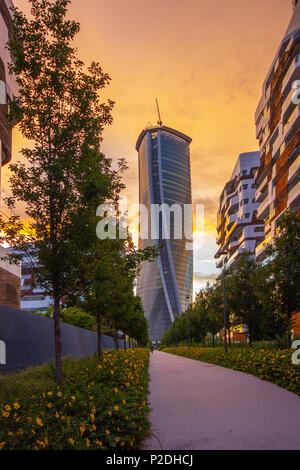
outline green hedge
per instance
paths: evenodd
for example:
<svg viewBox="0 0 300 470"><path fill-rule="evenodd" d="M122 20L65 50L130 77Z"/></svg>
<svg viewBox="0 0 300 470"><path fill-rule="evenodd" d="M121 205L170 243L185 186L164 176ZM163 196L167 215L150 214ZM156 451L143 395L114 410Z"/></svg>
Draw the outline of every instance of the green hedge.
<svg viewBox="0 0 300 470"><path fill-rule="evenodd" d="M292 360L292 354L291 350L260 349L246 348L236 348L230 349L226 355L223 348L196 348L180 347L178 348L164 348L163 351L169 353L213 364L248 373L287 389L299 395L300 395L300 365L293 365Z"/></svg>
<svg viewBox="0 0 300 470"><path fill-rule="evenodd" d="M81 360L67 359L63 360L64 384L60 391L54 383L54 364L32 368L27 371L0 377L0 450L20 450L105 449L138 449L144 439L149 433L149 407L147 402L149 351L145 349L131 349L126 351L106 351L101 361L95 358L89 358Z"/></svg>

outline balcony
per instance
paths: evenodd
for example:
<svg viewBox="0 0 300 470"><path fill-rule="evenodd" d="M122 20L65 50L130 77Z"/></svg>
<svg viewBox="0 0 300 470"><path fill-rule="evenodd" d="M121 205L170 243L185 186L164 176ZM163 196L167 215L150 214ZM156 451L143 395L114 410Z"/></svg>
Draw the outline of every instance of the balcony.
<svg viewBox="0 0 300 470"><path fill-rule="evenodd" d="M230 229L235 221L237 220L237 214L231 214L233 215L229 215L226 220L226 230L230 230Z"/></svg>
<svg viewBox="0 0 300 470"><path fill-rule="evenodd" d="M288 178L289 180L293 178L293 177L300 168L300 154L299 154L295 161L290 165L289 169Z"/></svg>
<svg viewBox="0 0 300 470"><path fill-rule="evenodd" d="M257 210L257 218L261 220L265 220L269 215L270 209L269 200L268 196L259 206Z"/></svg>
<svg viewBox="0 0 300 470"><path fill-rule="evenodd" d="M257 260L258 259L264 259L264 258L266 255L266 253L265 253L268 246L271 243L272 239L271 234L270 234L256 247L255 252Z"/></svg>
<svg viewBox="0 0 300 470"><path fill-rule="evenodd" d="M300 78L300 54L298 54L293 60L287 72L284 77L282 85L282 92L284 91L287 86L292 84L292 82Z"/></svg>
<svg viewBox="0 0 300 470"><path fill-rule="evenodd" d="M259 195L256 200L257 202L262 203L267 198L268 194L268 184L266 188L262 193L261 191L260 195L257 191L257 195L258 193Z"/></svg>
<svg viewBox="0 0 300 470"><path fill-rule="evenodd" d="M292 85L291 88L288 94L284 100L282 106L282 115L284 115L286 113L290 106L292 106L295 104L292 102L292 98L295 92L295 88L292 88Z"/></svg>
<svg viewBox="0 0 300 470"><path fill-rule="evenodd" d="M295 125L296 121L300 116L300 106L298 105L297 105L292 113L289 117L284 126L283 131L284 136L286 136L293 126Z"/></svg>
<svg viewBox="0 0 300 470"><path fill-rule="evenodd" d="M288 194L288 200L287 205L290 206L295 199L300 195L300 181L298 181L298 182Z"/></svg>

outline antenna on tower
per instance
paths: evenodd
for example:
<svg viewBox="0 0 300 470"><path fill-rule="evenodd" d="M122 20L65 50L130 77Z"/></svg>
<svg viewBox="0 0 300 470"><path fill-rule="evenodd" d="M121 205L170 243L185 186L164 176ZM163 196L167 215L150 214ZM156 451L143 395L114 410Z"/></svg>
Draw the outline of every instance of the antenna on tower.
<svg viewBox="0 0 300 470"><path fill-rule="evenodd" d="M162 124L161 118L159 106L157 98L156 99L156 103L158 115L159 120L157 122L158 125L161 126L162 126L163 122Z"/></svg>

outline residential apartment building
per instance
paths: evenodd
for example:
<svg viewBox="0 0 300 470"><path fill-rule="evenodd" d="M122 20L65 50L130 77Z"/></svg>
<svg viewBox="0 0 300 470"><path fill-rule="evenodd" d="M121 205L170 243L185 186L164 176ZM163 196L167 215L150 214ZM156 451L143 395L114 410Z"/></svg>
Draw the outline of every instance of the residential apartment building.
<svg viewBox="0 0 300 470"><path fill-rule="evenodd" d="M256 249L257 260L263 262L266 258L266 247L274 238L280 218L287 208L297 211L300 209L300 82L296 83L300 78L300 2L294 0L294 10L293 15L285 35L275 56L270 69L263 85L262 94L255 116L256 124L256 134L259 141L260 159L260 165L256 177L258 209L258 218L264 220L265 226L265 238Z"/></svg>
<svg viewBox="0 0 300 470"><path fill-rule="evenodd" d="M184 205L191 205L192 200L191 189L190 148L191 138L178 131L165 126L160 125L144 129L139 136L136 147L139 158L139 200L147 209L147 220L140 219L139 249L148 246L162 246L159 257L153 262L143 262L137 285L137 294L141 297L149 327L149 334L152 341L159 341L164 331L168 330L176 317L182 314L186 309L193 293L193 250L186 250L186 243L191 243L186 237L186 232L182 233L182 227L180 237L174 237L174 218L170 218L170 239L163 238L163 227L166 223L165 216L161 213L161 219L154 223L151 217L153 205L160 206L164 204L168 207L176 205L182 209L184 215ZM158 234L152 239L152 234L155 225ZM141 235L147 226L148 235L142 238ZM192 232L192 219L190 226Z"/></svg>
<svg viewBox="0 0 300 470"><path fill-rule="evenodd" d="M7 123L8 103L13 97L17 95L17 86L15 77L9 74L8 64L12 61L6 46L7 42L12 37L13 31L11 13L10 9L13 5L11 0L1 0L0 3L0 163L0 187L1 185L1 167L9 163L12 157L12 129L8 127ZM0 304L16 308L20 308L20 284L21 270L20 266L12 265L7 262L0 260ZM7 253L6 249L0 246L0 256L5 257Z"/></svg>
<svg viewBox="0 0 300 470"><path fill-rule="evenodd" d="M34 273L34 268L31 262L24 257L22 261L21 268L21 309L33 312L38 310L42 312L46 311L49 306L53 305L53 298L45 292L45 290L39 286L35 284Z"/></svg>
<svg viewBox="0 0 300 470"><path fill-rule="evenodd" d="M234 169L230 179L226 184L221 194L219 204L217 228L218 235L217 240L218 250L215 256L217 260L217 268L222 268L225 258L227 259L227 266L232 265L238 258L241 253L248 251L254 254L256 248L264 238L264 222L257 217L257 212L259 204L256 200L255 175L260 163L260 156L259 152L250 152L239 155ZM227 251L227 255L221 255L221 251Z"/></svg>

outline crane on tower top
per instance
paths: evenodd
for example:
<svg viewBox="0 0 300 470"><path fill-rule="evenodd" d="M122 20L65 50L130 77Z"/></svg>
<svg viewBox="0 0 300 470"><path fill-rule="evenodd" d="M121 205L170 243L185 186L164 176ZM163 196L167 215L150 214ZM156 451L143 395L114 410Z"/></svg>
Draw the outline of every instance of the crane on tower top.
<svg viewBox="0 0 300 470"><path fill-rule="evenodd" d="M160 112L159 106L157 98L156 99L156 103L158 115L159 120L157 122L158 125L161 126L162 126L163 123L162 122Z"/></svg>

